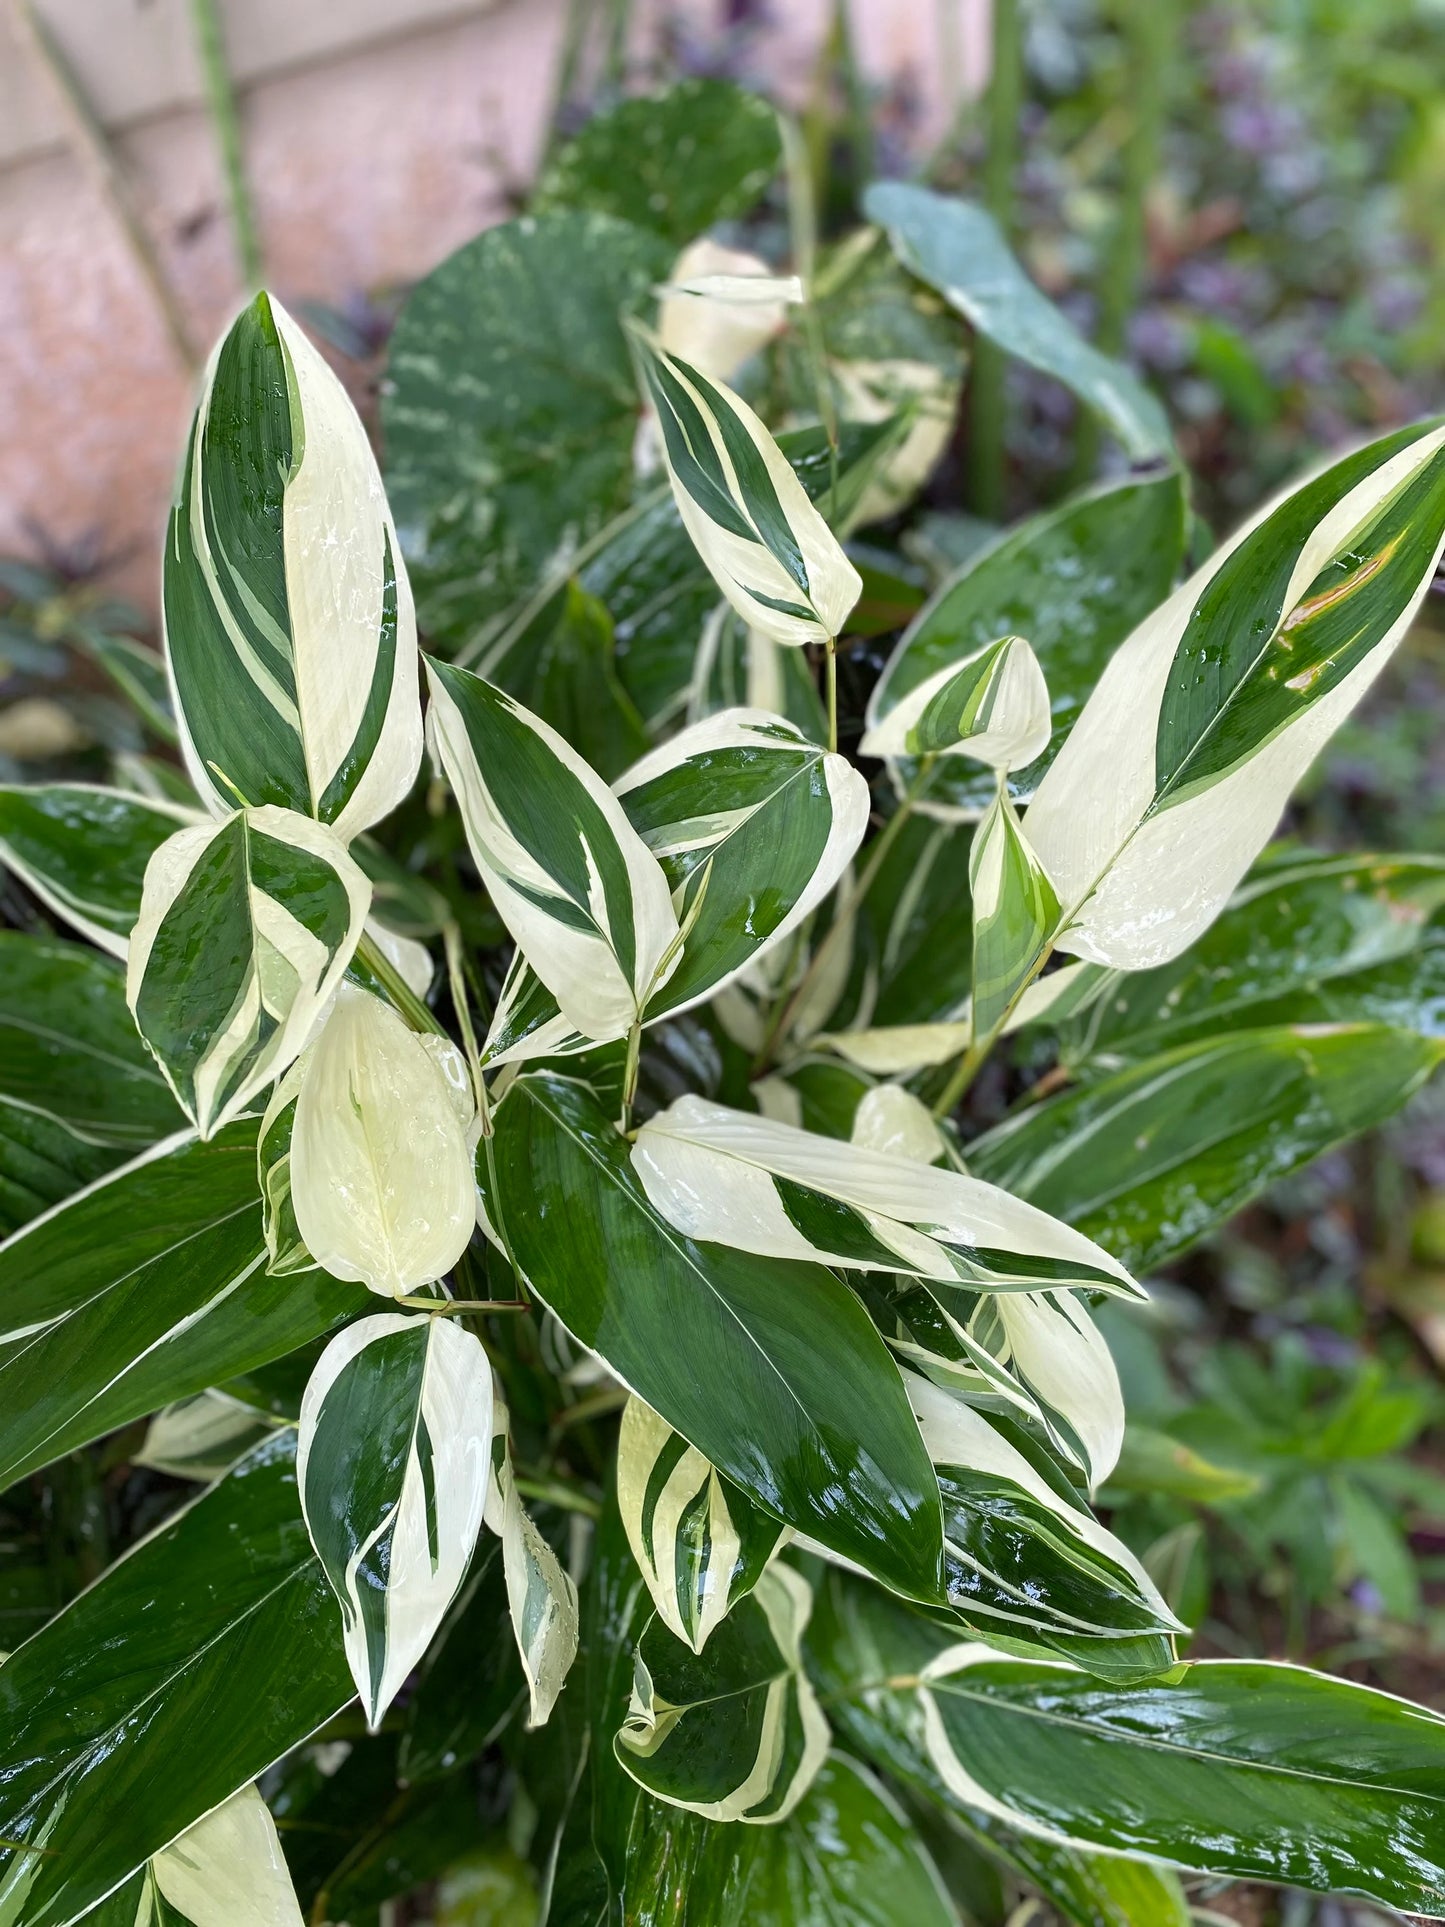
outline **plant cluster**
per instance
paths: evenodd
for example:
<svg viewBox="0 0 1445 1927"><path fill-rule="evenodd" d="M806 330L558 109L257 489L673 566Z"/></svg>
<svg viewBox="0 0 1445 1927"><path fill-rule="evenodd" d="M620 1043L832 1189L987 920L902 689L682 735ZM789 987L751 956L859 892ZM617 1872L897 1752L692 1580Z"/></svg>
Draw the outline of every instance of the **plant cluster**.
<svg viewBox="0 0 1445 1927"><path fill-rule="evenodd" d="M0 935L9 1240L0 1249L0 1483L132 1427L126 1462L207 1482L0 1664L0 1927L360 1920L480 1847L473 1874L565 1921L957 1923L986 1876L1030 1886L1075 1920L1188 1921L1180 1873L1277 1881L1445 1914L1445 1719L1383 1693L1286 1663L1188 1659L1183 1592L1097 1517L1090 1501L1158 1442L1196 1480L1211 1470L1172 1411L1133 1438L1101 1318L1267 1184L1395 1112L1440 1060L1432 917L1445 896L1442 860L1268 848L1291 791L1400 646L1445 549L1445 425L1411 424L1317 468L1209 554L1161 405L1040 295L983 209L914 185L870 186L864 228L820 249L799 144L767 106L723 83L688 83L600 118L551 159L528 213L469 242L409 297L391 342L383 407L386 485L345 389L293 318L264 292L243 308L208 363L164 544L165 693L146 682L185 768L139 758L123 782L0 786L0 859L68 938L35 928ZM1120 446L1126 468L989 542L926 593L899 537L946 444L980 345L1063 382ZM791 258L762 260L736 227L782 172L791 198ZM961 1106L1002 1064L1018 1099L984 1132ZM850 741L870 649L895 635Z"/></svg>

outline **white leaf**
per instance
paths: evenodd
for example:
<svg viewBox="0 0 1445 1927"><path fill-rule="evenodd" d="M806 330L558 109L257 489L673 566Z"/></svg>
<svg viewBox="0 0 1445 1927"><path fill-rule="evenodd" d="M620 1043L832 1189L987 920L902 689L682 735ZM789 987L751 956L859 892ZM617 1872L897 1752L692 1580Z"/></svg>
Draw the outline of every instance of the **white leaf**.
<svg viewBox="0 0 1445 1927"><path fill-rule="evenodd" d="M271 1429L271 1420L254 1407L213 1388L168 1405L150 1420L141 1450L133 1455L132 1462L178 1477L209 1481L222 1475L254 1443Z"/></svg>
<svg viewBox="0 0 1445 1927"><path fill-rule="evenodd" d="M290 1196L301 1238L315 1260L338 1278L357 1280L382 1295L402 1296L448 1272L464 1252L476 1221L476 1196L471 1153L458 1094L436 1058L388 1004L348 984L311 1051L297 1100L290 1154Z"/></svg>
<svg viewBox="0 0 1445 1927"><path fill-rule="evenodd" d="M902 441L870 479L848 522L849 531L895 515L917 495L940 461L951 437L960 387L954 374L925 361L896 357L881 359L834 359L827 366L840 398L840 414L847 420L865 423L883 422L907 408L913 417Z"/></svg>
<svg viewBox="0 0 1445 1927"><path fill-rule="evenodd" d="M303 1919L272 1815L254 1785L248 1785L196 1823L151 1859L151 1875L165 1900L192 1927L301 1927Z"/></svg>
<svg viewBox="0 0 1445 1927"><path fill-rule="evenodd" d="M865 1091L856 1108L851 1133L851 1143L862 1150L897 1156L930 1165L943 1156L947 1148L938 1124L928 1107L901 1085L888 1082Z"/></svg>
<svg viewBox="0 0 1445 1927"><path fill-rule="evenodd" d="M1112 1355L1084 1305L1070 1292L998 1294L993 1306L1006 1331L1012 1369L1045 1408L1064 1419L1068 1435L1058 1440L1084 1471L1092 1488L1104 1482L1116 1465L1123 1438L1125 1419L1124 1401Z"/></svg>
<svg viewBox="0 0 1445 1927"><path fill-rule="evenodd" d="M680 254L665 285L659 289L658 333L663 348L715 379L726 380L786 325L788 305L803 301L802 285L796 276L775 276L757 255L727 247L705 237L690 244Z"/></svg>
<svg viewBox="0 0 1445 1927"><path fill-rule="evenodd" d="M492 1373L479 1340L446 1317L387 1313L361 1319L338 1334L323 1353L306 1388L300 1416L297 1480L308 1531L341 1608L345 1650L371 1730L375 1731L397 1692L424 1653L466 1573L482 1521L489 1475L493 1419Z"/></svg>

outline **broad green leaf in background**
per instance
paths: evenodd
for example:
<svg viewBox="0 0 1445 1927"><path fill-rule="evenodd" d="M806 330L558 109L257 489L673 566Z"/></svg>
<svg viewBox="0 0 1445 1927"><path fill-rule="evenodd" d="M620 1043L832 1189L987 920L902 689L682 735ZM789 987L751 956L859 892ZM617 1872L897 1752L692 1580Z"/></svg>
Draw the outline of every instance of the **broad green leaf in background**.
<svg viewBox="0 0 1445 1927"><path fill-rule="evenodd" d="M66 1927L147 1861L337 1713L354 1692L335 1633L335 1604L307 1538L294 1479L295 1434L282 1430L163 1528L137 1545L0 1667L0 1712L11 1764L0 1799L0 1921L7 1927Z"/></svg>
<svg viewBox="0 0 1445 1927"><path fill-rule="evenodd" d="M507 659L509 671L504 680L509 692L552 726L606 782L611 782L649 748L648 732L615 667L615 627L604 603L572 580L565 586L555 606L555 619L536 640L536 646L513 650Z"/></svg>
<svg viewBox="0 0 1445 1927"><path fill-rule="evenodd" d="M1048 691L1038 661L1027 640L1020 636L1004 636L958 663L944 666L912 689L860 740L859 754L886 758L961 754L999 771L1017 770L1033 764L1047 746L1052 732Z"/></svg>
<svg viewBox="0 0 1445 1927"><path fill-rule="evenodd" d="M1108 1687L1063 1663L1011 1660L976 1644L945 1649L921 1673L926 1741L933 1764L954 1796L1028 1830L1104 1851L1129 1851L1206 1871L1365 1894L1404 1909L1441 1915L1444 1717L1388 1695L1277 1662L1205 1661L1194 1664L1177 1686Z"/></svg>
<svg viewBox="0 0 1445 1927"><path fill-rule="evenodd" d="M281 805L332 825L345 841L389 813L410 791L422 753L415 619L406 572L367 433L338 378L279 303L262 291L241 311L209 363L164 551L163 607L166 648L186 765L199 794L217 815L242 805Z"/></svg>
<svg viewBox="0 0 1445 1927"><path fill-rule="evenodd" d="M784 1820L797 1805L826 1758L830 1731L801 1663L801 1639L812 1605L807 1581L785 1565L774 1565L760 1576L754 1590L733 1609L701 1655L656 1620L645 1630L637 1649L628 1715L614 1741L617 1761L652 1796L711 1820L771 1824Z"/></svg>
<svg viewBox="0 0 1445 1927"><path fill-rule="evenodd" d="M653 95L626 100L596 117L547 161L533 193L533 211L588 209L615 216L659 233L680 246L719 221L732 220L747 212L766 191L782 160L777 115L767 102L725 80L688 78Z"/></svg>
<svg viewBox="0 0 1445 1927"><path fill-rule="evenodd" d="M835 1751L826 1760L800 1804L778 1825L763 1827L718 1826L641 1796L637 1800L626 1850L626 1904L641 1919L653 1918L685 1892L689 1927L753 1927L784 1920L792 1927L961 1927L960 1919L922 1840L894 1797L866 1766ZM1137 1923L1110 1923L1110 1927L1137 1927Z"/></svg>
<svg viewBox="0 0 1445 1927"><path fill-rule="evenodd" d="M1289 793L1386 664L1413 620L1445 545L1445 427L1419 425L1393 433L1338 461L1265 510L1134 631L1112 660L1029 809L1029 836L1066 909L1059 946L1077 956L1127 969L1151 968L1172 960L1210 925L1274 830Z"/></svg>
<svg viewBox="0 0 1445 1927"><path fill-rule="evenodd" d="M109 954L123 959L140 904L145 870L154 851L180 828L201 821L198 810L120 790L82 784L57 784L33 787L0 786L0 861L36 894L45 906Z"/></svg>
<svg viewBox="0 0 1445 1927"><path fill-rule="evenodd" d="M524 1076L513 1084L496 1114L495 1180L479 1167L486 1209L523 1277L564 1326L718 1468L773 1514L916 1596L938 1599L941 1532L936 1483L895 1367L855 1297L821 1266L769 1262L690 1242L653 1210L632 1167L626 1141L582 1087L553 1076Z"/></svg>
<svg viewBox="0 0 1445 1927"><path fill-rule="evenodd" d="M556 731L472 672L429 661L431 739L458 800L473 855L493 902L537 977L557 999L565 1027L601 1043L622 1036L638 1021L650 994L678 967L680 931L663 872L606 786Z"/></svg>
<svg viewBox="0 0 1445 1927"><path fill-rule="evenodd" d="M164 1080L140 1040L125 1001L124 973L109 957L80 944L0 932L0 1095L65 1127L85 1144L137 1148L172 1133L183 1121Z"/></svg>
<svg viewBox="0 0 1445 1927"><path fill-rule="evenodd" d="M1298 1023L1379 1021L1434 1037L1445 1031L1440 933L1432 920L1445 901L1445 859L1428 856L1312 855L1285 851L1246 880L1217 921L1182 956L1156 970L1118 975L1083 966L1109 978L1087 1013L1065 1023L1062 1052L1067 1063L1132 1059L1231 1029Z"/></svg>
<svg viewBox="0 0 1445 1927"><path fill-rule="evenodd" d="M873 183L864 194L864 214L887 230L891 244L904 266L939 292L982 335L1010 354L1062 382L1118 436L1131 460L1145 461L1170 454L1173 445L1163 407L1129 368L1096 350L1028 279L990 214L978 206L900 182Z"/></svg>
<svg viewBox="0 0 1445 1927"><path fill-rule="evenodd" d="M779 646L759 630L749 629L728 603L721 603L706 617L699 635L687 700L687 722L694 724L721 711L746 708L782 717L812 742L826 742L826 716L814 673L805 653Z"/></svg>
<svg viewBox="0 0 1445 1927"><path fill-rule="evenodd" d="M283 1180L275 1164L265 1172L272 1216L267 1245L283 1252L288 1235L287 1205L304 1250L335 1277L358 1281L380 1295L400 1297L448 1273L466 1248L475 1227L475 1193L470 1170L474 1100L462 1053L449 1039L413 1033L389 1004L347 983L301 1068L285 1180L290 1198L280 1199ZM262 1122L263 1139L278 1152L285 1121L272 1108ZM283 1111L287 1096L284 1082L276 1099Z"/></svg>
<svg viewBox="0 0 1445 1927"><path fill-rule="evenodd" d="M659 235L602 213L558 209L491 228L458 250L412 290L392 336L382 414L387 486L427 633L452 649L502 625L509 605L600 533L630 503L637 400L631 362L618 317L640 307L670 268L676 249Z"/></svg>
<svg viewBox="0 0 1445 1927"><path fill-rule="evenodd" d="M356 1308L356 1291L316 1271L290 1280L267 1278L255 1173L255 1125L242 1121L206 1144L186 1135L167 1140L31 1224L0 1248L0 1487L135 1418L283 1356L338 1323Z"/></svg>
<svg viewBox="0 0 1445 1927"><path fill-rule="evenodd" d="M972 1036L977 1042L989 1036L1004 1020L1033 971L1059 920L1060 906L1052 884L1019 825L1004 784L1001 780L994 801L975 833L969 852L969 887L973 910L973 981L971 997Z"/></svg>
<svg viewBox="0 0 1445 1927"><path fill-rule="evenodd" d="M618 1446L617 1499L630 1546L664 1626L697 1654L737 1600L752 1590L786 1531L641 1400L632 1396L624 1409Z"/></svg>
<svg viewBox="0 0 1445 1927"><path fill-rule="evenodd" d="M514 1655L500 1539L487 1533L478 1542L470 1572L420 1667L414 1692L408 1698L397 1764L399 1779L410 1784L441 1778L469 1764L495 1740L513 1716L527 1691Z"/></svg>
<svg viewBox="0 0 1445 1927"><path fill-rule="evenodd" d="M966 1007L971 987L972 928L970 899L966 884L971 829L915 815L901 827L873 877L863 911L875 934L878 957L877 986L869 1023L882 1027L929 1023L954 1018Z"/></svg>
<svg viewBox="0 0 1445 1927"><path fill-rule="evenodd" d="M828 641L839 635L861 591L861 580L765 425L737 394L666 352L640 325L629 331L640 379L659 419L664 458L678 512L719 589L747 623L788 647Z"/></svg>
<svg viewBox="0 0 1445 1927"><path fill-rule="evenodd" d="M482 1521L492 1438L492 1373L479 1339L447 1318L391 1314L363 1318L331 1340L308 1385L300 1416L297 1479L306 1524L341 1611L345 1650L372 1732L427 1647L465 1575Z"/></svg>
<svg viewBox="0 0 1445 1927"><path fill-rule="evenodd" d="M179 741L163 655L129 637L89 625L78 625L73 632L76 642L100 665L139 714L154 735L172 745Z"/></svg>
<svg viewBox="0 0 1445 1927"><path fill-rule="evenodd" d="M1441 1043L1381 1024L1274 1027L1225 1035L1153 1057L1076 1092L1058 1093L1006 1120L969 1145L970 1169L1072 1223L1136 1273L1144 1273L1227 1219L1267 1185L1396 1112L1441 1059Z"/></svg>
<svg viewBox="0 0 1445 1927"><path fill-rule="evenodd" d="M892 710L930 677L965 660L997 638L1012 632L1027 637L1042 667L1051 696L1052 740L1037 762L1014 776L1010 786L1016 800L1027 801L1063 742L1116 646L1167 596L1185 554L1185 497L1180 474L1172 471L1105 484L1025 521L975 552L948 578L904 633L873 691L866 716L870 730L883 727ZM994 786L990 778L955 757L935 766L925 791L925 808L944 815L977 814L988 805ZM894 779L903 794L920 775L916 762L900 759Z"/></svg>
<svg viewBox="0 0 1445 1927"><path fill-rule="evenodd" d="M179 832L158 849L147 868L141 908L127 955L127 998L139 1029L200 1136L208 1138L290 1065L305 1043L323 1006L339 986L362 933L372 886L332 831L292 811L268 806L236 812L220 824L201 824Z"/></svg>
<svg viewBox="0 0 1445 1927"><path fill-rule="evenodd" d="M973 1177L850 1145L688 1095L642 1125L631 1158L652 1206L685 1236L768 1256L913 1275L1006 1291L1069 1283L1134 1296L1139 1290L1122 1266L1069 1226Z"/></svg>
<svg viewBox="0 0 1445 1927"><path fill-rule="evenodd" d="M8 1235L112 1170L124 1157L124 1151L96 1145L79 1138L68 1126L0 1093L0 1236Z"/></svg>

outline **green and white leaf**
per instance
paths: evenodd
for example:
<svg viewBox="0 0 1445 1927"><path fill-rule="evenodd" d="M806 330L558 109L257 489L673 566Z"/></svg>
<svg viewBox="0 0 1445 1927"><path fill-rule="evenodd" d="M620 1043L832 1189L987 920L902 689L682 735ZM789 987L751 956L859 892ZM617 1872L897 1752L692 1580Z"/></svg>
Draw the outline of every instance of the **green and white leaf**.
<svg viewBox="0 0 1445 1927"><path fill-rule="evenodd" d="M109 954L124 959L140 905L145 871L154 852L181 827L203 821L198 810L158 799L144 799L127 791L83 784L58 784L32 787L0 786L0 860L47 908Z"/></svg>
<svg viewBox="0 0 1445 1927"><path fill-rule="evenodd" d="M148 1873L166 1904L190 1927L302 1927L302 1915L272 1815L254 1784L239 1791L154 1856Z"/></svg>
<svg viewBox="0 0 1445 1927"><path fill-rule="evenodd" d="M799 1574L776 1564L763 1572L751 1594L736 1606L701 1655L655 1620L644 1633L637 1651L629 1714L613 1745L618 1762L645 1790L661 1800L712 1820L772 1824L786 1819L806 1792L826 1758L830 1732L801 1662L801 1638L811 1610L811 1591Z"/></svg>
<svg viewBox="0 0 1445 1927"><path fill-rule="evenodd" d="M1078 1501L1056 1472L1046 1477L1041 1456L1030 1457L965 1400L911 1373L905 1382L930 1457L938 1468L944 1501L945 1560L950 1601L969 1622L1006 1633L1010 1624L1086 1638L1185 1631L1137 1557Z"/></svg>
<svg viewBox="0 0 1445 1927"><path fill-rule="evenodd" d="M1116 434L1132 461L1145 461L1171 453L1172 443L1163 407L1129 368L1096 350L1028 279L990 214L981 207L902 182L879 182L865 190L865 216L885 228L902 265L936 289L977 331L1009 354L1063 383Z"/></svg>
<svg viewBox="0 0 1445 1927"><path fill-rule="evenodd" d="M841 880L867 829L868 785L844 757L828 753L778 716L736 709L696 724L634 766L614 786L630 826L662 869L681 939L681 953L645 1005L643 1021L651 1023L709 999L778 947L816 909ZM581 1047L583 1038L565 1024L530 972L516 968L504 988L489 1040L491 1056L500 1062Z"/></svg>
<svg viewBox="0 0 1445 1927"><path fill-rule="evenodd" d="M524 1507L512 1467L507 1434L507 1412L499 1397L495 1403L486 1518L490 1527L501 1539L508 1606L517 1650L527 1682L529 1701L528 1730L547 1724L577 1654L581 1635L577 1587Z"/></svg>
<svg viewBox="0 0 1445 1927"><path fill-rule="evenodd" d="M542 985L555 997L567 1027L599 1043L626 1035L655 991L678 966L680 933L665 877L612 793L558 733L479 676L429 660L431 742L458 800L474 859L500 916Z"/></svg>
<svg viewBox="0 0 1445 1927"><path fill-rule="evenodd" d="M884 1083L867 1090L857 1103L850 1135L851 1144L862 1150L894 1155L928 1166L942 1160L954 1161L951 1147L928 1107L899 1083ZM963 1169L959 1160L955 1168Z"/></svg>
<svg viewBox="0 0 1445 1927"><path fill-rule="evenodd" d="M298 1227L291 1185L291 1153L298 1101L303 1080L312 1057L309 1046L273 1088L257 1137L257 1176L261 1197L268 1276L286 1276L316 1268L318 1263L306 1245Z"/></svg>
<svg viewBox="0 0 1445 1927"><path fill-rule="evenodd" d="M1445 427L1414 427L1391 434L1330 466L1265 510L1141 625L1115 655L1029 810L1029 837L1066 910L1060 947L1086 959L1128 969L1153 969L1181 953L1214 919L1275 828L1290 791L1383 669L1414 619L1445 546Z"/></svg>
<svg viewBox="0 0 1445 1927"><path fill-rule="evenodd" d="M336 375L278 302L262 291L239 315L208 364L164 553L163 602L166 648L185 761L198 793L218 816L240 804L279 805L332 825L344 842L391 812L413 786L422 752L415 618L404 562L365 429Z"/></svg>
<svg viewBox="0 0 1445 1927"><path fill-rule="evenodd" d="M970 1014L973 1039L983 1040L1003 1023L1060 922L1060 905L1053 883L1019 825L1002 780L993 803L978 827L969 851L969 880L973 911L973 985Z"/></svg>
<svg viewBox="0 0 1445 1927"><path fill-rule="evenodd" d="M139 1029L183 1107L206 1139L236 1115L298 1056L327 1001L339 987L361 935L372 893L370 883L332 832L293 811L267 806L180 831L158 850L147 867L142 904L127 956L127 998Z"/></svg>
<svg viewBox="0 0 1445 1927"><path fill-rule="evenodd" d="M693 725L718 712L743 708L783 718L812 742L826 741L826 716L813 670L805 653L780 646L758 629L750 629L727 602L720 602L704 620L698 637L686 702L686 722Z"/></svg>
<svg viewBox="0 0 1445 1927"><path fill-rule="evenodd" d="M450 1319L389 1313L361 1319L336 1337L321 1356L302 1399L296 1476L307 1528L340 1607L346 1655L372 1732L424 1652L467 1571L482 1520L489 1474L493 1417L491 1369L479 1340Z"/></svg>
<svg viewBox="0 0 1445 1927"><path fill-rule="evenodd" d="M28 1224L0 1247L0 1487L110 1431L294 1351L355 1311L355 1292L320 1272L279 1280L267 1277L256 1182L255 1125L243 1120L204 1144L187 1132L164 1141Z"/></svg>
<svg viewBox="0 0 1445 1927"><path fill-rule="evenodd" d="M749 1593L788 1533L786 1527L760 1510L745 1492L724 1477L643 1401L632 1396L624 1409L618 1446L617 1497L628 1540L663 1625L695 1653L701 1653L709 1637L739 1599Z"/></svg>
<svg viewBox="0 0 1445 1927"><path fill-rule="evenodd" d="M1047 746L1053 729L1048 692L1038 660L1028 642L1021 636L1005 636L955 665L947 665L909 691L878 723L868 729L859 745L859 754L884 758L960 753L1003 773L1032 765Z"/></svg>
<svg viewBox="0 0 1445 1927"><path fill-rule="evenodd" d="M630 334L644 392L659 416L666 467L680 517L720 590L746 622L785 646L821 643L838 636L861 591L861 580L764 424L733 391L665 351L656 338L634 324Z"/></svg>
<svg viewBox="0 0 1445 1927"><path fill-rule="evenodd" d="M686 1236L764 1255L969 1284L979 1289L1010 1292L1071 1283L1125 1295L1139 1295L1139 1288L1116 1260L1067 1225L973 1177L850 1145L688 1095L645 1123L637 1134L631 1161L655 1210Z"/></svg>
<svg viewBox="0 0 1445 1927"><path fill-rule="evenodd" d="M193 1396L168 1405L151 1420L141 1450L133 1455L132 1462L173 1476L209 1482L223 1474L273 1429L273 1420L253 1406L212 1387Z"/></svg>
<svg viewBox="0 0 1445 1927"><path fill-rule="evenodd" d="M927 360L898 357L829 359L827 371L837 397L839 415L859 423L904 422L905 432L877 469L846 522L845 533L898 514L917 496L943 457L952 435L961 388L955 373Z"/></svg>
<svg viewBox="0 0 1445 1927"><path fill-rule="evenodd" d="M290 1090L283 1080L262 1124L262 1145L276 1152L264 1175L268 1213L268 1249L287 1272L299 1268L293 1233L313 1260L336 1277L358 1281L382 1296L400 1297L448 1273L468 1246L477 1220L472 1155L475 1133L470 1078L459 1050L446 1039L418 1036L384 1001L347 983L309 1051L296 1094L284 1176L280 1168Z"/></svg>

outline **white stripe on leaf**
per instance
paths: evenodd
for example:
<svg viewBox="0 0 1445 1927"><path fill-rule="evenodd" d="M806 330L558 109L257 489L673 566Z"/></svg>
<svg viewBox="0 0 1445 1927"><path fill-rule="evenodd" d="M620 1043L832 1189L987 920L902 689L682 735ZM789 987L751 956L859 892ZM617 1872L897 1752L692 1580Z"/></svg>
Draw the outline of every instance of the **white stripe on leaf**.
<svg viewBox="0 0 1445 1927"><path fill-rule="evenodd" d="M971 999L971 1027L976 1040L988 1037L1003 1023L1057 927L1061 909L1053 883L1020 828L1002 777L993 802L976 830L969 850L969 879L973 910L973 985Z"/></svg>
<svg viewBox="0 0 1445 1927"><path fill-rule="evenodd" d="M296 1475L308 1531L341 1608L344 1645L370 1729L375 1731L400 1687L424 1653L468 1569L486 1502L493 1423L492 1373L479 1340L448 1318L387 1313L361 1319L329 1343L306 1386L300 1418Z"/></svg>
<svg viewBox="0 0 1445 1927"><path fill-rule="evenodd" d="M644 392L659 417L665 464L682 521L720 590L745 621L781 644L800 646L838 637L861 592L861 579L763 423L740 397L693 366L670 355L656 338L634 324L630 329Z"/></svg>
<svg viewBox="0 0 1445 1927"><path fill-rule="evenodd" d="M1004 772L1025 768L1047 748L1052 726L1047 684L1033 649L1023 637L1007 636L936 672L913 689L867 731L858 748L861 755L890 758L957 753Z"/></svg>
<svg viewBox="0 0 1445 1927"><path fill-rule="evenodd" d="M529 1692L528 1730L539 1728L548 1721L578 1651L580 1636L579 1602L575 1584L523 1505L504 1439L499 1462L495 1464L488 1519L502 1539L505 1582L514 1634Z"/></svg>

